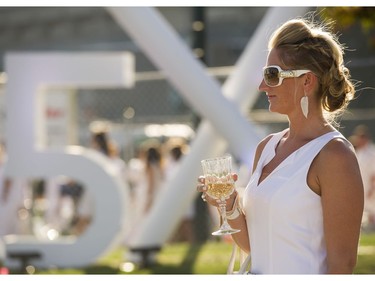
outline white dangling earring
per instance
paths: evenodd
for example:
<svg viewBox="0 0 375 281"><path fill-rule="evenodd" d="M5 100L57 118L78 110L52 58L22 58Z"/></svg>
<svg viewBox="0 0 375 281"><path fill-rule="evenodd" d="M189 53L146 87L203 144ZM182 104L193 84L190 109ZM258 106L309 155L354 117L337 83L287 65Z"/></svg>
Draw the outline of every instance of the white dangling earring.
<svg viewBox="0 0 375 281"><path fill-rule="evenodd" d="M307 97L305 92L305 96L301 98L301 102L300 100L302 112L306 119L308 115L308 97Z"/></svg>

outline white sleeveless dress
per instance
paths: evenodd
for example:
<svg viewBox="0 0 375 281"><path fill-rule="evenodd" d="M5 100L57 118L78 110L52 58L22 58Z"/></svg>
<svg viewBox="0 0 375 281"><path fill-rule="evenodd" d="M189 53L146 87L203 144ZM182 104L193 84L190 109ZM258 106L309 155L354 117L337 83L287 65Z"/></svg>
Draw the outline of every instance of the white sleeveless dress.
<svg viewBox="0 0 375 281"><path fill-rule="evenodd" d="M345 138L337 131L327 133L309 142L291 154L266 178L258 185L259 180L263 167L272 160L275 155L275 148L288 129L273 135L266 145L258 162L257 167L253 174L245 191L243 203L246 217L250 240L252 265L251 266L251 273L256 274L321 274L327 272L326 247L324 239L322 207L320 196L313 192L307 184L307 175L312 161L325 145L334 138Z"/></svg>

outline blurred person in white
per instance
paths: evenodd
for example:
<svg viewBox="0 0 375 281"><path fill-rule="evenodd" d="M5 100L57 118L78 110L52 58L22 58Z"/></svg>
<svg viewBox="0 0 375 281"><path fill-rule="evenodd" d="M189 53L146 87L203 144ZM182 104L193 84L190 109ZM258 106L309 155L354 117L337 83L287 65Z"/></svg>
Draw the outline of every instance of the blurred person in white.
<svg viewBox="0 0 375 281"><path fill-rule="evenodd" d="M100 152L109 159L114 169L116 174L126 183L128 174L127 171L127 166L124 160L120 158L118 148L116 143L112 140L111 140L106 130L92 131L91 142L91 147L96 150ZM77 210L77 214L76 233L78 234L84 231L91 221L94 214L94 205L92 196L90 192L86 189L84 189L80 200L78 206Z"/></svg>
<svg viewBox="0 0 375 281"><path fill-rule="evenodd" d="M109 152L108 157L112 164L115 169L116 174L118 174L124 183L128 183L128 168L126 163L120 156L120 152L117 144L112 140L110 141L109 142Z"/></svg>
<svg viewBox="0 0 375 281"><path fill-rule="evenodd" d="M128 165L126 163L120 156L120 152L118 148L118 146L113 140L109 140L108 147L109 145L109 152L108 156L115 170L115 172L120 178L123 182L124 184L130 188L129 173ZM131 228L131 222L130 220L126 221L124 215L123 227L124 225L124 231L123 242L126 243L127 235L129 232ZM132 192L131 188L129 191L130 200L127 201L131 204L132 204L134 198ZM125 192L124 197L126 194ZM132 207L131 205L130 208Z"/></svg>
<svg viewBox="0 0 375 281"><path fill-rule="evenodd" d="M252 175L244 193L242 207L237 198L237 191L227 200L227 216L229 224L240 232L231 235L240 248L251 255L251 274L352 274L356 264L364 197L362 180L354 148L333 125L336 114L343 111L355 94L355 88L350 79L349 70L344 66L342 46L324 23L316 23L312 20L298 18L289 20L276 29L270 39L268 46L269 51L259 90L266 93L269 103L269 110L288 116L289 128L265 137L256 148ZM205 194L207 188L204 183L204 177L200 175L197 190L203 193L201 198L211 204L217 205L216 201Z"/></svg>
<svg viewBox="0 0 375 281"><path fill-rule="evenodd" d="M138 186L141 185L144 180L145 158L144 160L145 154L145 153L144 149L140 146L136 148L136 149L134 157L133 157L128 161L127 166L128 182L130 186L131 194L132 201L131 204L135 205L135 193Z"/></svg>
<svg viewBox="0 0 375 281"><path fill-rule="evenodd" d="M150 210L157 196L159 195L161 186L164 184L165 176L163 156L161 152L161 143L156 139L148 139L139 146L138 157L128 163L130 167L129 172L129 178L131 178L134 199L131 210L131 220L129 230L126 234L125 245L134 238L141 223ZM142 253L135 251L125 251L124 256L124 260L140 264L142 260ZM147 259L152 263L155 259L155 253L151 253Z"/></svg>
<svg viewBox="0 0 375 281"><path fill-rule="evenodd" d="M120 152L117 144L114 140L110 139L108 132L104 131L98 131L92 133L91 144L92 148L100 152L107 157L115 171L116 174L121 178L124 183L128 183L128 170L126 162L120 157Z"/></svg>
<svg viewBox="0 0 375 281"><path fill-rule="evenodd" d="M178 170L180 166L181 162L183 156L187 153L188 147L185 140L180 138L171 138L165 143L166 151L165 168L166 182L172 179ZM183 241L187 242L192 243L194 242L193 221L195 213L195 205L193 201L188 208L183 216L174 236L171 240L179 242ZM169 186L167 182L165 186Z"/></svg>
<svg viewBox="0 0 375 281"><path fill-rule="evenodd" d="M127 230L125 234L125 245L127 240L129 240L134 230L134 227L137 223L140 211L139 205L137 201L138 197L139 197L138 193L139 187L142 186L145 181L144 171L145 169L145 161L144 157L145 151L140 146L136 148L135 156L130 159L127 164L127 168L128 182L130 186L130 196L131 196L129 212L130 212L129 221L125 223L127 226Z"/></svg>
<svg viewBox="0 0 375 281"><path fill-rule="evenodd" d="M364 227L369 230L375 230L375 145L372 140L369 129L366 125L358 125L354 130L352 136L349 138L352 142L355 147L360 169L363 181L364 187L364 214L363 219Z"/></svg>
<svg viewBox="0 0 375 281"><path fill-rule="evenodd" d="M144 201L141 205L141 216L148 213L154 202L159 193L161 187L164 182L165 178L164 164L163 157L161 151L161 147L159 143L155 143L146 149L145 158L145 174L146 184L143 191L140 190L138 191L144 193L139 195L137 202ZM143 197L142 199L139 197Z"/></svg>

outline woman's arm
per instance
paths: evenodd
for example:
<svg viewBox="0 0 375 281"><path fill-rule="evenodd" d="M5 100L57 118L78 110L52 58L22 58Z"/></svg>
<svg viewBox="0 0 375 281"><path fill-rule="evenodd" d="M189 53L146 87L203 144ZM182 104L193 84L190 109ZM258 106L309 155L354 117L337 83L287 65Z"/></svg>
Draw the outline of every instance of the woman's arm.
<svg viewBox="0 0 375 281"><path fill-rule="evenodd" d="M328 273L344 273L348 274L352 273L356 264L361 222L363 212L364 196L363 185L357 160L354 152L350 144L341 139L334 139L325 146L315 160L312 167L315 178L315 182L319 188L318 192L321 196L323 211L324 232L327 250Z"/></svg>

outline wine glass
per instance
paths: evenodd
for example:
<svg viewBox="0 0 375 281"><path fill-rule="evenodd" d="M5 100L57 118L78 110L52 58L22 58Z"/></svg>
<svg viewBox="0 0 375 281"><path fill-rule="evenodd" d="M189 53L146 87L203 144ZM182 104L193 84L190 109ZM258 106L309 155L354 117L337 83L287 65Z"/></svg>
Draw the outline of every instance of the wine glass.
<svg viewBox="0 0 375 281"><path fill-rule="evenodd" d="M201 161L202 166L205 179L205 184L207 188L206 194L213 198L217 200L219 207L222 220L222 224L218 230L212 233L212 235L223 235L236 233L241 230L231 228L227 221L226 214L226 201L234 191L235 189L234 181L232 177L231 159L231 155L223 155L225 156L214 158L206 159Z"/></svg>

